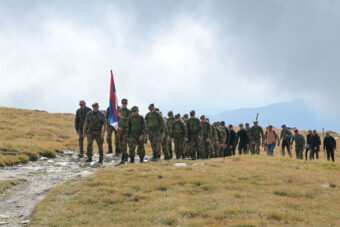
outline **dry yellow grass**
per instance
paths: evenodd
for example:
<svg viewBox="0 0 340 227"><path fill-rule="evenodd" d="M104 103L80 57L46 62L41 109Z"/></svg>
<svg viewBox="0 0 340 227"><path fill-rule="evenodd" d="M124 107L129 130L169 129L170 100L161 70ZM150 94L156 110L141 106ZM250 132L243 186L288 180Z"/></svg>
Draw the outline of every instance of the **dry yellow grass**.
<svg viewBox="0 0 340 227"><path fill-rule="evenodd" d="M75 114L53 114L43 111L37 111L0 107L0 166L7 166L21 163L25 163L29 160L35 161L41 156L54 157L56 153L67 149L75 151L79 151L78 144L78 138L74 126ZM149 154L151 150L149 143L146 147L147 154ZM105 141L104 146L104 150L107 151L107 145ZM97 146L94 146L94 151L97 152ZM86 140L84 146L86 151Z"/></svg>
<svg viewBox="0 0 340 227"><path fill-rule="evenodd" d="M72 181L56 188L38 207L31 222L31 226L162 226L166 225L189 226L339 226L340 220L340 180L339 176L340 168L339 163L315 162L308 162L262 155L260 156L245 156L201 161L205 166L192 166L193 161L186 161L188 167L175 167L173 161L120 166L116 168L106 169L101 169L84 180ZM337 188L322 188L323 184L334 184Z"/></svg>

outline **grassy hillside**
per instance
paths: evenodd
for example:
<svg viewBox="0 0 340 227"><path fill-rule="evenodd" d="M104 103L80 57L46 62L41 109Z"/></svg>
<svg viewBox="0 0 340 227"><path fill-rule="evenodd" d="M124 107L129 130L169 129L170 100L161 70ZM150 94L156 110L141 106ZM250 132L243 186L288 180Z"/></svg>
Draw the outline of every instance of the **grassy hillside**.
<svg viewBox="0 0 340 227"><path fill-rule="evenodd" d="M262 156L246 156L203 161L204 166L194 166L192 161L185 161L189 165L185 167L175 167L173 161L120 166L116 168L98 170L95 174L81 180L69 182L56 188L38 207L31 222L31 226L162 226L166 225L191 226L339 226L340 220L340 193L339 189L340 183L339 173L340 167L339 163L313 162L308 162L260 155ZM327 189L328 184L333 185Z"/></svg>
<svg viewBox="0 0 340 227"><path fill-rule="evenodd" d="M51 114L46 112L7 108L0 108L0 166L10 165L27 162L29 160L36 160L41 156L54 157L58 151L61 151L65 149L76 149L77 143L77 136L74 129L74 115L70 114Z"/></svg>
<svg viewBox="0 0 340 227"><path fill-rule="evenodd" d="M78 139L74 127L74 114L53 114L43 111L37 111L0 107L0 167L3 166L13 165L21 163L25 163L29 160L36 160L41 156L54 157L57 152L61 152L66 149L74 150L74 151L78 150ZM149 156L152 153L150 144L146 144L146 152ZM107 152L107 145L105 141L104 146L104 151ZM97 146L95 145L93 150L97 151ZM86 139L84 146L86 150ZM239 127L235 127L236 132ZM307 133L303 132L301 133L305 135ZM281 131L275 130L279 133Z"/></svg>

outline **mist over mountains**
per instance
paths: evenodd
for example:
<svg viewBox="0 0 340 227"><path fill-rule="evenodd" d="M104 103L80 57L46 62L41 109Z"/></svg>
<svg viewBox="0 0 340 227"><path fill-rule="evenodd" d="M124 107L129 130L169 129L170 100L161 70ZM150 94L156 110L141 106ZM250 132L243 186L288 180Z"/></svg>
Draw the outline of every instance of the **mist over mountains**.
<svg viewBox="0 0 340 227"><path fill-rule="evenodd" d="M314 129L318 131L322 131L322 128L338 132L340 131L340 120L334 111L330 110L326 112L313 107L307 100L294 100L286 102L278 103L256 108L244 108L226 111L214 115L208 116L214 121L219 121L224 120L228 124L238 125L240 122L244 123L248 122L252 124L256 117L256 114L259 113L259 125L264 127L270 124L279 129L283 123L291 127L296 127L303 130Z"/></svg>

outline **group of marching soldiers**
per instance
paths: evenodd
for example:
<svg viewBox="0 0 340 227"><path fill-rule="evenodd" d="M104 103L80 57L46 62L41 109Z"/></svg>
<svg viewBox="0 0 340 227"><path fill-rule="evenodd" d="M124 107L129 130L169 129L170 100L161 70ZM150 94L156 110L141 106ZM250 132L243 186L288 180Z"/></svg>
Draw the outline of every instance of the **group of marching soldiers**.
<svg viewBox="0 0 340 227"><path fill-rule="evenodd" d="M144 162L145 152L145 144L150 141L153 154L152 161L159 161L163 152L164 160L172 159L174 154L176 159L180 159L191 158L192 160L199 159L205 159L230 156L234 156L237 146L239 155L246 154L260 154L260 148L262 144L266 149L268 155L272 155L277 139L279 145L282 138L283 153L286 145L290 156L291 143L295 141L297 152L301 150L299 146L306 141L300 138L298 133L294 136L286 132L286 128L282 131L280 139L273 130L271 126L267 127L265 134L256 119L252 127L247 123L244 125L239 123L239 129L236 133L231 124L227 126L224 121L210 123L208 118L203 115L198 119L193 111L182 116L179 114L174 115L172 111L168 111L168 118L162 116L162 112L152 104L148 106L149 111L146 115L145 118L139 114L139 110L137 106L133 106L131 110L127 107L128 103L128 99L122 99L121 106L118 110L118 131L109 122L109 107L106 112L106 116L98 110L98 103L93 104L93 110L87 108L83 99L80 103L81 108L77 110L76 119L76 129L79 136L80 153L79 156L83 158L83 138L87 135L88 142L87 153L88 158L86 162L92 162L93 140L97 142L100 156L99 163L103 161L103 140L106 129L107 131L108 154L113 153L112 144L112 135L115 134L115 156L121 155L121 163L128 162L129 156L131 164L135 162L135 154L136 146L140 162ZM303 156L297 153L297 159ZM286 139L289 138L289 145ZM334 161L334 151L332 158ZM174 153L173 148L172 144L174 144Z"/></svg>

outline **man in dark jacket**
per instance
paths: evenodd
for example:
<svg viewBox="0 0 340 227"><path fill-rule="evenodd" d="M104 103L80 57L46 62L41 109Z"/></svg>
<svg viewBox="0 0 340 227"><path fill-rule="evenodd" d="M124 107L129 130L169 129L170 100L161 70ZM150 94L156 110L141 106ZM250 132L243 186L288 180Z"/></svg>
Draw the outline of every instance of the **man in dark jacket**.
<svg viewBox="0 0 340 227"><path fill-rule="evenodd" d="M82 158L84 156L83 145L84 138L83 135L83 128L86 116L89 111L91 111L91 109L86 106L86 102L83 100L82 99L79 103L80 108L76 111L75 124L75 128L79 138L79 144L80 152L77 156Z"/></svg>
<svg viewBox="0 0 340 227"><path fill-rule="evenodd" d="M285 156L285 148L287 148L287 151L290 157L292 157L291 151L290 148L290 144L292 136L292 135L290 131L286 126L287 125L281 125L282 129L280 139L278 145L280 145L280 141L282 140L282 156Z"/></svg>
<svg viewBox="0 0 340 227"><path fill-rule="evenodd" d="M326 137L324 139L324 143L323 148L324 152L326 148L327 156L327 160L329 161L331 156L333 162L335 161L334 158L334 151L336 148L336 142L334 138L334 137L331 136L329 132L326 132Z"/></svg>
<svg viewBox="0 0 340 227"><path fill-rule="evenodd" d="M233 125L232 127L231 123L228 127L229 135L227 141L228 141L227 146L228 150L226 151L228 151L226 156L230 156L233 155L234 157L237 143L237 137L236 133L233 129Z"/></svg>
<svg viewBox="0 0 340 227"><path fill-rule="evenodd" d="M239 155L246 154L248 154L249 142L248 132L245 130L243 124L241 124L243 123L239 124L240 129L237 133L237 140L236 145L238 142L238 147Z"/></svg>
<svg viewBox="0 0 340 227"><path fill-rule="evenodd" d="M312 132L313 131L309 130L307 135L306 136L306 144L305 157L306 161L308 156L308 151L312 150L311 149L311 140Z"/></svg>
<svg viewBox="0 0 340 227"><path fill-rule="evenodd" d="M316 131L317 130L313 130L313 133L311 137L311 147L310 158L311 160L314 159L314 152L316 155L316 159L319 159L319 154L321 142L320 138Z"/></svg>

